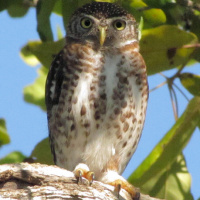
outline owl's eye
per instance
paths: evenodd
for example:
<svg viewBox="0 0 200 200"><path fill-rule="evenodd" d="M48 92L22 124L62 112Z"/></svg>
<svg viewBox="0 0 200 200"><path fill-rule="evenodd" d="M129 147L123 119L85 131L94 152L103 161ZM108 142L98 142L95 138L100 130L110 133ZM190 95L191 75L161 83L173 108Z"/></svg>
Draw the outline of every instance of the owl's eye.
<svg viewBox="0 0 200 200"><path fill-rule="evenodd" d="M90 28L92 25L92 20L88 18L83 18L81 21L81 26L86 29Z"/></svg>
<svg viewBox="0 0 200 200"><path fill-rule="evenodd" d="M113 25L115 29L120 31L125 29L126 25L125 21L120 20L116 20Z"/></svg>

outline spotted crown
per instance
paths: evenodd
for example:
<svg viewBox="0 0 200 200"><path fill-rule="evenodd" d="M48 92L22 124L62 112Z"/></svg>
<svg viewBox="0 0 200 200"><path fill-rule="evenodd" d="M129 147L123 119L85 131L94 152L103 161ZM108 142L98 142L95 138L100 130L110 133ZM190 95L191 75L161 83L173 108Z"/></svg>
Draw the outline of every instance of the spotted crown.
<svg viewBox="0 0 200 200"><path fill-rule="evenodd" d="M91 15L99 19L103 18L101 17L110 18L115 17L126 16L128 13L121 7L116 4L104 2L94 2L90 4L87 4L77 10L74 14L74 15L83 14Z"/></svg>

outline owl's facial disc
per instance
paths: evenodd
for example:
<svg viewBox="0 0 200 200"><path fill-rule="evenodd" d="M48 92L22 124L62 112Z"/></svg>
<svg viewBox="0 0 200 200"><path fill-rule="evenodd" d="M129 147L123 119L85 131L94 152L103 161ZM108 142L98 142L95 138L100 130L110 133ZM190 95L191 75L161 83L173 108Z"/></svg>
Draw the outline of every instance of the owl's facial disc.
<svg viewBox="0 0 200 200"><path fill-rule="evenodd" d="M85 15L81 20L80 22L81 26L85 33L86 37L91 36L97 36L97 38L99 42L100 45L103 46L106 39L107 33L108 25L105 19L102 19L100 20L94 17Z"/></svg>

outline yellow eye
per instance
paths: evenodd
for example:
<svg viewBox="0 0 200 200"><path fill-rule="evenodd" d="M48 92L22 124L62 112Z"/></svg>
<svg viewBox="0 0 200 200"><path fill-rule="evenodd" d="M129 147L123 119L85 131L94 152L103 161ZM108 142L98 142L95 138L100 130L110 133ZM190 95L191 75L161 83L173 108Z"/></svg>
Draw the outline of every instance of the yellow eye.
<svg viewBox="0 0 200 200"><path fill-rule="evenodd" d="M114 27L115 29L120 31L125 29L126 25L125 21L120 20L116 20L113 25L114 25Z"/></svg>
<svg viewBox="0 0 200 200"><path fill-rule="evenodd" d="M88 18L83 18L81 21L81 26L86 29L90 28L92 25L92 20Z"/></svg>

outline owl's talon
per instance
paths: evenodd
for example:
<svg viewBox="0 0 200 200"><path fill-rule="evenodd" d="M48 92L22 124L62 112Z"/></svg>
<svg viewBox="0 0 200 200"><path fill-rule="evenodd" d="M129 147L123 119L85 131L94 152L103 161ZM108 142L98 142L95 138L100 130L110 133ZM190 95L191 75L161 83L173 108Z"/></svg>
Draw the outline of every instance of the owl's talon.
<svg viewBox="0 0 200 200"><path fill-rule="evenodd" d="M139 200L140 198L140 192L136 192L135 196L133 200Z"/></svg>
<svg viewBox="0 0 200 200"><path fill-rule="evenodd" d="M82 178L82 174L83 174L81 169L77 169L79 170L74 171L75 176L77 180L77 184L82 184L83 182Z"/></svg>
<svg viewBox="0 0 200 200"><path fill-rule="evenodd" d="M140 194L134 186L129 183L125 180L117 179L117 180L107 183L115 187L114 191L117 193L118 198L119 198L121 189L124 189L125 190L131 195L132 199L133 200L139 200L140 198Z"/></svg>
<svg viewBox="0 0 200 200"><path fill-rule="evenodd" d="M88 170L90 169L86 166L88 165L83 164L79 164L79 166L78 164L74 171L74 174L77 180L77 183L80 184L85 184L84 181L85 180L87 180L90 186L92 184L95 176L94 177L94 172ZM84 178L86 179L83 179Z"/></svg>
<svg viewBox="0 0 200 200"><path fill-rule="evenodd" d="M92 184L95 177L94 174L94 172L90 171L89 170L86 174L85 178L89 181L89 185L91 186L91 184Z"/></svg>
<svg viewBox="0 0 200 200"><path fill-rule="evenodd" d="M115 184L115 189L114 190L117 194L118 199L120 195L121 185L122 184L117 184L116 186Z"/></svg>

